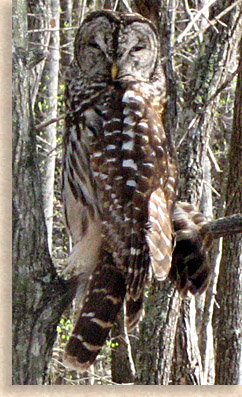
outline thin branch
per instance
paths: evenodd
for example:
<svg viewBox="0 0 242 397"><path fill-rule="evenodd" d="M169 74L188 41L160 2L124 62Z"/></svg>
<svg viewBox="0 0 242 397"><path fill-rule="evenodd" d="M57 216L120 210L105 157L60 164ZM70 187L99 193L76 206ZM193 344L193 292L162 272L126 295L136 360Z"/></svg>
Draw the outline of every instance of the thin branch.
<svg viewBox="0 0 242 397"><path fill-rule="evenodd" d="M41 129L46 127L49 126L49 125L57 122L64 119L65 118L65 114L63 114L55 118L53 118L42 123L37 125L36 126L37 129Z"/></svg>
<svg viewBox="0 0 242 397"><path fill-rule="evenodd" d="M73 27L63 28L48 28L36 29L28 30L27 32L28 34L38 32L52 32L72 30L76 30L80 27L78 26L71 26Z"/></svg>
<svg viewBox="0 0 242 397"><path fill-rule="evenodd" d="M188 1L189 0L184 0L184 4L185 10L188 16L190 21L194 20L193 19L193 14L189 6ZM198 27L197 23L194 24L194 28L196 31L199 29L199 25Z"/></svg>
<svg viewBox="0 0 242 397"><path fill-rule="evenodd" d="M205 180L201 181L212 190L211 191L215 193L218 197L221 197L220 193L209 183Z"/></svg>
<svg viewBox="0 0 242 397"><path fill-rule="evenodd" d="M39 42L38 43L34 41L29 41L29 44L45 48L51 49L58 50L58 47L49 45L47 44L43 44ZM66 47L68 47L73 44L73 40L70 41L60 46L59 48L62 49Z"/></svg>
<svg viewBox="0 0 242 397"><path fill-rule="evenodd" d="M113 11L116 11L118 6L119 0L115 0L115 5L114 3Z"/></svg>
<svg viewBox="0 0 242 397"><path fill-rule="evenodd" d="M236 214L234 215L233 215L222 218L212 221L209 222L201 228L201 232L203 236L209 235L212 239L215 239L226 236L239 233L242 233L242 214Z"/></svg>
<svg viewBox="0 0 242 397"><path fill-rule="evenodd" d="M220 85L214 94L208 99L207 104L208 104L214 100L220 93L222 91L229 85L234 78L241 70L242 68L240 67L242 66L238 67L224 83Z"/></svg>
<svg viewBox="0 0 242 397"><path fill-rule="evenodd" d="M52 153L57 154L55 153L57 149L61 149L62 147L62 143L57 144L54 148L49 151L43 148L43 147L39 145L40 149L45 152L45 156L41 161L41 163L45 164L48 159L52 154Z"/></svg>
<svg viewBox="0 0 242 397"><path fill-rule="evenodd" d="M122 0L122 1L124 5L130 13L131 11L132 13L132 8L131 8L126 0Z"/></svg>
<svg viewBox="0 0 242 397"><path fill-rule="evenodd" d="M87 1L85 0L83 0L81 4L81 13L79 23L81 24L83 21L84 17L87 4L86 5Z"/></svg>
<svg viewBox="0 0 242 397"><path fill-rule="evenodd" d="M176 42L179 43L181 42L184 37L191 29L196 22L204 12L204 10L211 6L212 4L216 2L216 0L211 0L202 7L188 24L184 31L178 36ZM201 30L197 32L200 34L201 32Z"/></svg>
<svg viewBox="0 0 242 397"><path fill-rule="evenodd" d="M42 144L43 144L49 148L50 151L51 149L52 151L53 147L49 142L38 135L36 136L37 142L38 142ZM47 152L49 151L47 150L46 150Z"/></svg>
<svg viewBox="0 0 242 397"><path fill-rule="evenodd" d="M176 42L178 45L175 45L173 49L172 54L173 55L177 54L178 52L179 51L190 42L192 41L198 36L202 34L209 28L212 26L216 25L217 23L221 23L219 19L221 18L242 2L242 0L237 0L237 1L228 7L224 10L212 20L203 28L196 32L181 43L179 45L178 39L181 41L181 34L183 38L184 37L183 33L181 33L176 41ZM184 29L187 30L187 29L188 28Z"/></svg>
<svg viewBox="0 0 242 397"><path fill-rule="evenodd" d="M194 118L191 121L185 132L178 143L176 145L176 151L177 149L177 152L180 147L182 143L187 136L188 134L193 128L195 124L196 123L198 122L201 116L201 114L196 114Z"/></svg>
<svg viewBox="0 0 242 397"><path fill-rule="evenodd" d="M224 172L221 169L211 148L209 144L208 147L208 156L215 169L216 172L220 173Z"/></svg>

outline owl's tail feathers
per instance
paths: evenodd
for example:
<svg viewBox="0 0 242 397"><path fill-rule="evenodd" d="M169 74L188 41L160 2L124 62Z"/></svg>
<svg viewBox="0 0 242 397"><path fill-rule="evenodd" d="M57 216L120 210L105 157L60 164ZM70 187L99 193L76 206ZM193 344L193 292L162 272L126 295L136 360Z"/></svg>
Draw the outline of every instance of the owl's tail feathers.
<svg viewBox="0 0 242 397"><path fill-rule="evenodd" d="M105 252L104 256L94 272L90 280L88 290L83 302L80 314L71 336L66 347L64 358L65 362L68 366L81 372L86 371L95 360L107 338L108 334L114 323L117 315L123 303L126 291L125 281L122 275L113 265L111 256Z"/></svg>
<svg viewBox="0 0 242 397"><path fill-rule="evenodd" d="M204 238L201 232L202 228L207 222L206 218L189 203L177 202L175 206L173 217L173 221L175 232L175 244L172 259L172 264L169 276L176 285L182 296L185 296L189 290L193 294L202 294L207 288L210 280L211 270L208 262L208 258L207 254L211 241Z"/></svg>

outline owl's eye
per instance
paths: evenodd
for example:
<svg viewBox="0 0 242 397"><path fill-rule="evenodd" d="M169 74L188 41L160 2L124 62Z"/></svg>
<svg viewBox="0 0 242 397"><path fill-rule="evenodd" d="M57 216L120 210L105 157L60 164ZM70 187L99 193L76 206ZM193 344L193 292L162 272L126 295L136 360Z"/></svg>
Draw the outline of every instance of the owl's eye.
<svg viewBox="0 0 242 397"><path fill-rule="evenodd" d="M130 52L132 53L134 52L138 52L146 48L146 45L144 44L139 44L133 47L132 48Z"/></svg>
<svg viewBox="0 0 242 397"><path fill-rule="evenodd" d="M89 46L93 48L99 49L99 45L97 43L93 38L91 41L90 39Z"/></svg>

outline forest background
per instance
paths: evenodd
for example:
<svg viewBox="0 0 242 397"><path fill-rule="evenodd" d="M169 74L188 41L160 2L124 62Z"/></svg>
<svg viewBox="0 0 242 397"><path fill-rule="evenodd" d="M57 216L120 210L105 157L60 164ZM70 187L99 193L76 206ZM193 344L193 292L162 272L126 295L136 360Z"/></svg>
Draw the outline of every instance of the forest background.
<svg viewBox="0 0 242 397"><path fill-rule="evenodd" d="M240 211L242 206L242 40L242 1L217 0L133 0L94 0L13 0L13 7L13 384L30 385L44 384L75 385L105 384L112 385L233 385L242 384L242 248ZM117 323L93 368L85 374L80 374L67 368L62 361L63 350L73 325L73 317L77 304L74 299L77 284L74 277L62 276L71 245L65 231L61 207L61 179L62 145L65 110L64 104L65 76L73 58L73 39L77 29L87 12L103 8L131 12L138 12L152 20L156 25L160 36L162 57L167 79L167 107L165 117L166 128L171 130L175 141L180 167L180 198L197 205L209 220L223 218L220 222L211 222L209 232L214 241L209 257L214 274L207 292L200 297L181 298L169 279L161 284L154 280L146 296L145 317L133 334L128 336L123 326L123 312L119 317Z"/></svg>

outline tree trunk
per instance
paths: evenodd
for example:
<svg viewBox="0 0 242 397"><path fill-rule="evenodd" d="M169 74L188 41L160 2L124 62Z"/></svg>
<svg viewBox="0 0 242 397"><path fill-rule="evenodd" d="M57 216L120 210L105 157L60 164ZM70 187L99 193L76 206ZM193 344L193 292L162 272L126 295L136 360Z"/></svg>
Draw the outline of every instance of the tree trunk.
<svg viewBox="0 0 242 397"><path fill-rule="evenodd" d="M52 252L52 241L53 219L53 209L54 187L55 168L57 123L52 123L45 128L43 136L47 144L47 150L45 155L43 175L43 197L45 218L47 227L48 245L50 253ZM44 76L47 82L45 96L46 103L45 110L45 116L47 120L57 119L58 93L59 58L60 45L59 30L51 32L49 48L49 55L46 63ZM51 0L49 9L51 13L49 17L50 22L49 26L53 26L57 29L59 29L59 1L55 0Z"/></svg>
<svg viewBox="0 0 242 397"><path fill-rule="evenodd" d="M184 87L183 95L182 112L179 122L180 131L182 138L182 142L178 149L179 161L182 181L181 186L181 198L199 206L203 191L203 180L204 164L211 132L211 121L214 110L214 102L210 102L209 99L212 95L214 87L217 87L221 80L221 74L226 78L226 68L221 69L220 64L222 60L226 61L227 52L230 45L229 37L234 29L235 10L225 15L221 20L224 25L218 24L216 30L212 27L203 35L202 42L196 43L195 53L192 64L187 70L186 77L189 81L189 85ZM231 4L231 0L224 0L210 7L210 15L217 15Z"/></svg>
<svg viewBox="0 0 242 397"><path fill-rule="evenodd" d="M145 303L145 316L139 327L139 339L137 345L137 352L136 361L137 375L136 384L143 384L147 385L154 384L168 385L173 355L177 321L178 319L181 301L172 284L168 280L161 284L154 280L152 286L148 292L148 296ZM160 36L161 48L161 57L167 57L167 61L163 65L165 70L167 87L167 98L168 98L164 120L165 128L174 139L174 133L177 126L177 106L176 108L177 95L172 52L172 43L174 39L175 3L173 0L169 1L163 0L146 1L135 0L135 4L139 13L152 20L157 27Z"/></svg>
<svg viewBox="0 0 242 397"><path fill-rule="evenodd" d="M50 11L49 4L49 0L39 0L37 1L27 0L27 8L28 16L27 20L28 32L28 51L32 58L30 61L31 69L29 77L31 81L30 85L31 93L31 98L32 108L34 109L42 78L43 71L45 66L45 61L48 55L48 50L51 33L49 29L49 17Z"/></svg>
<svg viewBox="0 0 242 397"><path fill-rule="evenodd" d="M182 303L179 320L178 321L178 330L176 337L175 350L173 360L173 366L171 383L177 385L203 385L203 372L201 358L198 343L198 339L196 327L196 322L195 297L184 299Z"/></svg>
<svg viewBox="0 0 242 397"><path fill-rule="evenodd" d="M34 127L30 94L27 43L26 37L27 29L27 6L25 0L16 0L13 10L13 42L14 46L13 63L13 384L30 385L43 384L45 380L46 369L52 353L52 348L56 334L56 327L61 314L72 298L75 288L58 278L48 251L46 227L44 217L42 196L36 151L36 137Z"/></svg>
<svg viewBox="0 0 242 397"><path fill-rule="evenodd" d="M205 164L208 160L207 155L208 142L210 137L212 116L214 111L215 102L210 102L209 99L212 95L211 88L216 87L226 78L226 72L219 67L222 60L229 62L228 54L230 45L229 37L236 26L234 22L238 14L238 10L234 10L220 19L226 25L219 25L217 29L209 28L205 34L199 36L199 40L191 44L193 59L186 64L178 52L177 57L179 63L184 64L182 75L183 90L179 89L179 94L182 99L178 102L180 109L177 130L175 121L176 115L176 93L174 89L174 75L170 57L165 67L168 84L168 101L165 120L166 126L176 137L180 169L181 173L180 194L182 199L199 205L204 189L203 179L208 179ZM198 318L195 305L188 304L184 301L181 314L183 316L178 323L176 345L176 354L171 378L175 384L204 384L208 378L208 361L210 366L210 373L213 372L211 365L213 358L212 338L207 339L205 344L204 338L211 326L211 311L213 307L214 297L208 295L214 293L215 284L207 295L206 311L203 317L201 306L201 314L203 338L203 347L202 352L207 355L201 358L199 349L200 341L196 329ZM158 346L153 349L152 347L156 340L156 334L150 330L151 326L149 322L149 310L152 314L154 290L151 290L146 305L146 315L141 326L140 337L138 366L143 370L137 375L141 384L157 384L158 380L157 371L162 370L156 366L158 361L154 358L152 365L146 365L150 352L155 352ZM153 1L151 7L148 1L141 2L136 0L138 11L155 22L160 21L162 56L168 56L173 51L172 42L174 31L174 2ZM230 1L224 1L211 7L210 12L210 18L217 15L232 3ZM160 344L160 354L165 354L165 346ZM206 365L206 378L203 377L202 364ZM161 307L161 318L166 312L166 307ZM211 200L211 195L206 194L206 200ZM211 201L204 206L211 208ZM146 338L141 330L146 329ZM170 339L170 345L174 344L174 340ZM165 371L169 372L169 364ZM169 384L166 378L165 383L160 384ZM147 338L148 331L152 332ZM161 7L156 8L159 2ZM163 329L163 334L168 331ZM209 374L210 379L214 377Z"/></svg>
<svg viewBox="0 0 242 397"><path fill-rule="evenodd" d="M61 59L61 67L63 68L63 72L65 72L65 68L69 66L72 60L73 56L73 32L71 29L60 33L61 49L60 47ZM70 28L72 27L72 15L73 1L71 0L60 0L60 5L62 10L62 14L60 16L60 26L63 28L67 27Z"/></svg>
<svg viewBox="0 0 242 397"><path fill-rule="evenodd" d="M52 33L47 30L49 0L15 0L14 6L13 43L15 48L13 60L13 267L13 384L32 385L47 383L46 372L56 334L56 327L63 311L71 301L75 293L76 279L66 282L58 277L49 254L44 214L43 195L39 169L40 162L36 152L36 131L34 127L34 116L46 117L36 111L35 98L42 99L38 94L40 80L45 85L42 72L45 62L39 62L45 54ZM211 130L211 121L216 119L217 102L210 100L227 75L230 59L227 54L234 45L235 17L239 16L236 8L223 17L216 26L212 26L192 41L183 32L188 26L186 18L192 20L197 11L188 8L191 2L177 2L173 0L135 0L135 4L130 2L124 2L151 20L156 24L161 37L161 55L166 73L168 97L165 118L165 128L175 135L181 168L181 197L198 204L203 193L202 208L209 214L207 203L211 201L211 188L204 194L204 178L211 185L207 148ZM145 305L146 314L139 327L139 339L133 351L137 370L136 384L154 385L214 383L214 360L212 327L211 323L216 290L216 277L205 298L197 301L196 312L194 302L185 299L183 303L169 280L161 284L155 281L147 294ZM219 285L218 301L220 306L219 323L217 333L216 384L239 384L239 363L241 356L241 276L239 272L239 254L241 257L241 234L226 239ZM241 210L241 163L240 153L242 112L241 83L241 70L236 95L234 132L231 144L230 172L227 197L227 215ZM113 380L119 383L133 380L132 366L124 353L129 351L127 337L124 331L125 351L119 339L121 326L113 330L120 347L113 354ZM80 15L94 5L85 1L61 0L69 24L79 25ZM234 2L222 0L205 11L206 18L212 19ZM127 11L124 3L113 1L107 2L96 2L97 8L109 2L112 9L115 5ZM202 17L192 27L192 34L208 20ZM39 29L42 31L29 33L27 42L27 11L30 30ZM222 249L219 244L216 265L217 273ZM63 72L70 59L68 54L63 59ZM118 373L119 366L127 372L126 379ZM206 1L192 2L195 7L204 6ZM42 53L32 54L39 42ZM219 188L222 195L220 208L223 204L223 188ZM62 44L68 44L72 31L65 42L64 38ZM77 373L78 384L85 384L80 379ZM57 28L54 17L52 27ZM178 35L181 41L174 42ZM173 64L174 57L176 61L176 70ZM175 351L173 356L175 336L176 340ZM66 383L66 374L61 380ZM72 380L73 371L68 376ZM221 181L226 179L223 173ZM54 77L58 75L57 68Z"/></svg>
<svg viewBox="0 0 242 397"><path fill-rule="evenodd" d="M178 293L167 279L164 283L160 283L154 280L149 291L149 295L145 305L145 316L139 327L139 339L137 345L136 363L137 375L136 384L153 385L168 385L169 383L174 346L174 340L176 332L176 327L181 300Z"/></svg>
<svg viewBox="0 0 242 397"><path fill-rule="evenodd" d="M242 321L242 274L241 270L242 264L242 239L240 234L227 237L224 241L218 288L218 293L216 298L219 305L219 320L217 332L216 369L216 375L215 384L220 385L238 385L241 369ZM240 45L240 56L239 71L235 96L234 113L233 131L231 139L230 164L230 170L228 180L227 196L226 215L241 212L242 204L242 192L241 188L242 180L242 158L241 154L242 140L242 39Z"/></svg>

